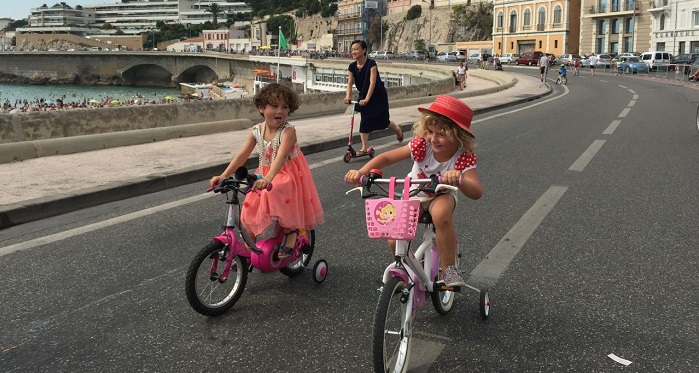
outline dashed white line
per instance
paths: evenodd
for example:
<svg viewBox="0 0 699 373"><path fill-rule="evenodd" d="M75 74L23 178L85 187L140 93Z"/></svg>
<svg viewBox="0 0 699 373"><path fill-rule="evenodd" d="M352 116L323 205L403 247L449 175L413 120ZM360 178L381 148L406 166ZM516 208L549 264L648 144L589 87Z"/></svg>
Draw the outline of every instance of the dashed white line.
<svg viewBox="0 0 699 373"><path fill-rule="evenodd" d="M631 109L627 107L628 108L623 109L621 113L617 116L620 117L626 117L626 116L630 111Z"/></svg>
<svg viewBox="0 0 699 373"><path fill-rule="evenodd" d="M582 172L587 165L596 154L605 142L605 140L595 140L588 148L573 164L569 169L571 171L578 171Z"/></svg>

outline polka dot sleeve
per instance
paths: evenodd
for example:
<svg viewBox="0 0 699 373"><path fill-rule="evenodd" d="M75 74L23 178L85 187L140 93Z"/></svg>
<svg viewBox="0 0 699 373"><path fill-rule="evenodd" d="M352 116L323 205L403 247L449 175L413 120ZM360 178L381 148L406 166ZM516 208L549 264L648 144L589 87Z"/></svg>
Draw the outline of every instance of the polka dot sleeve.
<svg viewBox="0 0 699 373"><path fill-rule="evenodd" d="M423 138L417 137L410 140L409 144L411 153L411 158L415 161L420 162L424 160L426 156L426 140Z"/></svg>
<svg viewBox="0 0 699 373"><path fill-rule="evenodd" d="M476 168L477 162L477 158L475 154L471 154L463 152L458 158L456 162L455 167L458 171L464 172L474 168Z"/></svg>

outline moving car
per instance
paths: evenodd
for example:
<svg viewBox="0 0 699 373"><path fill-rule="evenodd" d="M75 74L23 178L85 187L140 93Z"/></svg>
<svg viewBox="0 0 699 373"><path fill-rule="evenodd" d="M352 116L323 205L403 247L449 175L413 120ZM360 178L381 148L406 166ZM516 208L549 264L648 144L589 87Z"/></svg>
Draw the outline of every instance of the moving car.
<svg viewBox="0 0 699 373"><path fill-rule="evenodd" d="M626 74L633 74L648 73L649 71L648 65L641 61L640 58L635 56L631 57L628 57L620 57L621 65L621 71Z"/></svg>

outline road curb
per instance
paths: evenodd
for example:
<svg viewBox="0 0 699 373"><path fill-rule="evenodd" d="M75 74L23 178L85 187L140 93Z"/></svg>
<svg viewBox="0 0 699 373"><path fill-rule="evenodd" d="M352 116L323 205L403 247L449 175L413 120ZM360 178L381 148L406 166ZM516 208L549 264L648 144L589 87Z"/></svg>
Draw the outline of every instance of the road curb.
<svg viewBox="0 0 699 373"><path fill-rule="evenodd" d="M210 163L158 175L151 175L101 186L79 190L69 194L62 194L29 200L0 207L0 229L5 229L10 227L56 216L78 210L153 193L176 187L209 179L213 175L219 174L228 164L229 160ZM347 145L347 135L339 135L338 136L302 146L303 153L307 155L333 149L340 149ZM502 104L475 110L476 115L516 105L543 97L552 92L550 88L548 92L541 94L529 96ZM391 130L385 130L372 133L370 139L380 138L395 135ZM250 157L246 163L246 167L252 168L257 166L258 157ZM412 123L401 123L400 127L405 131L412 131ZM409 104L413 105L431 102L435 97L427 97L424 101ZM353 143L360 142L358 133L353 139ZM461 91L453 95L462 98ZM345 155L343 150L338 156ZM403 106L409 106L406 101Z"/></svg>

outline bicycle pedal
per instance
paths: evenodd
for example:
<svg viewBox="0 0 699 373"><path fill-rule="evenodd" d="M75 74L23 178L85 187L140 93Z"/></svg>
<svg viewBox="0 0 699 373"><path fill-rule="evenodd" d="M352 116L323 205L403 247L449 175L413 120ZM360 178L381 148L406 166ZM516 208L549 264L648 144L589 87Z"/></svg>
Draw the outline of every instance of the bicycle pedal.
<svg viewBox="0 0 699 373"><path fill-rule="evenodd" d="M444 283L440 281L441 282L435 283L435 288L439 291L444 291L461 292L461 287L459 286L448 286L444 284Z"/></svg>

